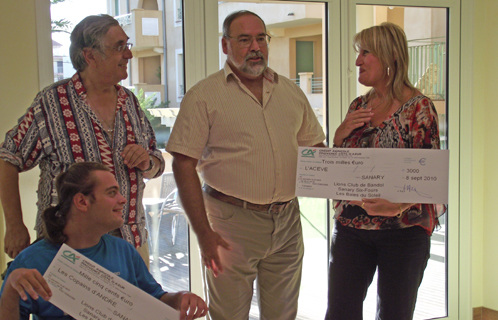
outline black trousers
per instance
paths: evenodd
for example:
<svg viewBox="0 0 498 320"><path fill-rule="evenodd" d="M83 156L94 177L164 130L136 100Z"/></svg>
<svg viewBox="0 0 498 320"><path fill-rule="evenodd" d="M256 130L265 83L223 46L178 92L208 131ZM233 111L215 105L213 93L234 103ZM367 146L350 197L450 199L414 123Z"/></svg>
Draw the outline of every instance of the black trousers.
<svg viewBox="0 0 498 320"><path fill-rule="evenodd" d="M328 307L325 320L361 320L363 312L363 303L377 268L378 270L377 299L377 320L412 320L418 291L430 254L430 236L420 227L412 227L404 229L386 230L363 230L345 227L336 221L332 244L329 277Z"/></svg>

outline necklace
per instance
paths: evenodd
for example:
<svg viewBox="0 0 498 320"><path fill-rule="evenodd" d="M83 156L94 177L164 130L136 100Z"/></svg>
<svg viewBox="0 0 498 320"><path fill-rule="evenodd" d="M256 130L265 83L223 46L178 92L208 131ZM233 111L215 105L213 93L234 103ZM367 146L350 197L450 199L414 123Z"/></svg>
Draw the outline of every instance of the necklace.
<svg viewBox="0 0 498 320"><path fill-rule="evenodd" d="M110 123L102 116L99 110L93 100L88 96L87 96L90 103L90 107L96 114L98 119L101 123L102 124L102 128L107 132L112 142L113 138L115 129L114 130L115 118L115 107L114 109L114 113L113 118Z"/></svg>

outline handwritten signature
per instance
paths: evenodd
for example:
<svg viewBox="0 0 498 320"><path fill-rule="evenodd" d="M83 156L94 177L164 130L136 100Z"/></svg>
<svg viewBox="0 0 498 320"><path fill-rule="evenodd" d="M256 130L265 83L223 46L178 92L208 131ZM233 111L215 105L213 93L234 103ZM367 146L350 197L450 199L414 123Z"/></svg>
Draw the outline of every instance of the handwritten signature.
<svg viewBox="0 0 498 320"><path fill-rule="evenodd" d="M411 185L407 184L406 184L402 186L393 186L398 189L398 192L414 192L421 197L426 198L432 198L432 196L423 192L418 191L417 188Z"/></svg>

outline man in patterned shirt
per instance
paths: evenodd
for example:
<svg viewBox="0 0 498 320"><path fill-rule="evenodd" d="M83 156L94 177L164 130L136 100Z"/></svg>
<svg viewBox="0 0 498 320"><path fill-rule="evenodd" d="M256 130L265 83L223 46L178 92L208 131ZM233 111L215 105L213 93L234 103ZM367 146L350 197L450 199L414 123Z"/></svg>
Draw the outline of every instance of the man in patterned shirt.
<svg viewBox="0 0 498 320"><path fill-rule="evenodd" d="M118 181L121 191L127 200L123 210L124 225L112 233L125 239L134 246L148 264L148 247L146 243L145 218L142 200L145 185L142 178L153 178L161 175L164 169L164 159L157 148L153 130L133 93L117 83L127 77L127 63L133 56L128 38L115 19L107 15L87 16L74 29L71 35L70 55L73 66L78 72L71 78L59 81L41 91L25 114L13 128L7 132L4 142L0 146L0 196L6 221L5 252L13 258L30 243L30 236L22 218L18 181L20 173L39 165L41 171L38 190L38 214L35 229L39 235L42 231L40 213L49 206L58 202L55 186L55 176L67 170L73 162L94 161L107 165Z"/></svg>

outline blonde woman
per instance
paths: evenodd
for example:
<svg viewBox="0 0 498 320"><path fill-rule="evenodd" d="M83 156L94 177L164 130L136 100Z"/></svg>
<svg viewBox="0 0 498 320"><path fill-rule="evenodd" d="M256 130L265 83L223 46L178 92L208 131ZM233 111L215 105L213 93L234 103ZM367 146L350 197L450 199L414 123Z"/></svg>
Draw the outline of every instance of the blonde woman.
<svg viewBox="0 0 498 320"><path fill-rule="evenodd" d="M336 200L335 205L335 226L331 254L327 319L342 320L362 319L362 304L377 268L378 276L377 320L399 320L412 319L418 290L430 253L430 237L437 223L436 205L409 203L393 203L384 199L375 198L358 201ZM372 88L366 95L358 97L351 103L347 116L335 132L334 147L353 148L417 148L440 149L440 143L436 110L430 99L419 92L408 80L408 50L406 36L401 28L391 23L385 23L360 31L354 38L354 46L358 54L356 65L359 69L359 83Z"/></svg>

